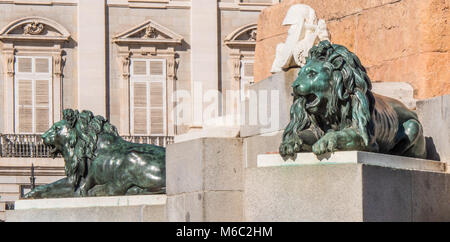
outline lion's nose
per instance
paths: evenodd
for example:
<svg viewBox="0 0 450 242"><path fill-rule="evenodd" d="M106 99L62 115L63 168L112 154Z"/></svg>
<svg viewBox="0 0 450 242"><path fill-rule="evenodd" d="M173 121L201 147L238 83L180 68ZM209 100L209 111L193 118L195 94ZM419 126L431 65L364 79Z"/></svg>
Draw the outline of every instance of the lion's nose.
<svg viewBox="0 0 450 242"><path fill-rule="evenodd" d="M309 93L309 89L308 85L304 84L306 83L300 82L294 82L292 86L294 91L298 94L301 95L308 95Z"/></svg>

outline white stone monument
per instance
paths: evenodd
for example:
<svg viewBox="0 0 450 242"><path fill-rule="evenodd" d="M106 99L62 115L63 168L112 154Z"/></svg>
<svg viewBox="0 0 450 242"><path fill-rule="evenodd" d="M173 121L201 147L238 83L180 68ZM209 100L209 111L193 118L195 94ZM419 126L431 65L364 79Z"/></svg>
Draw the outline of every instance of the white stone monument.
<svg viewBox="0 0 450 242"><path fill-rule="evenodd" d="M286 16L282 24L283 26L289 25L291 26L288 32L288 36L285 42L277 45L276 52L276 56L271 71L273 73L279 72L287 69L291 67L300 67L304 65L310 49L321 40L329 40L329 36L324 19L318 20L314 9L307 5L299 4L292 6L288 11Z"/></svg>

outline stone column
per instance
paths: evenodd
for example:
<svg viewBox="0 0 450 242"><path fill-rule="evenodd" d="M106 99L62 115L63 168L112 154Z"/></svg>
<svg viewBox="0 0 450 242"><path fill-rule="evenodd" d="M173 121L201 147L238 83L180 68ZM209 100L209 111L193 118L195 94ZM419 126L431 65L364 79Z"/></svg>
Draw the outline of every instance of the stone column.
<svg viewBox="0 0 450 242"><path fill-rule="evenodd" d="M130 99L129 95L130 89L130 65L131 61L130 59L131 53L127 46L119 46L119 56L118 60L122 69L122 73L119 85L120 87L120 120L119 133L122 135L130 135Z"/></svg>
<svg viewBox="0 0 450 242"><path fill-rule="evenodd" d="M167 203L167 211L168 221L204 222L243 221L243 199L244 167L242 161L242 140L237 138L202 138L184 142L172 144L167 147L166 153Z"/></svg>
<svg viewBox="0 0 450 242"><path fill-rule="evenodd" d="M201 128L203 124L203 112L206 107L203 98L204 93L211 90L218 91L218 17L217 0L192 0L191 7L191 69L193 116L193 127Z"/></svg>
<svg viewBox="0 0 450 242"><path fill-rule="evenodd" d="M14 133L14 96L12 90L14 90L14 76L15 72L14 68L15 58L15 50L12 44L4 44L2 56L3 56L3 61L2 65L4 66L3 85L3 114L2 112L4 125L2 132L6 133Z"/></svg>
<svg viewBox="0 0 450 242"><path fill-rule="evenodd" d="M429 99L421 100L417 102L417 111L420 122L422 123L424 135L426 139L428 156L428 159L439 160L447 163L450 168L450 152L449 148L450 144L450 124L449 120L450 116L450 94ZM450 173L450 169L446 169L448 173Z"/></svg>
<svg viewBox="0 0 450 242"><path fill-rule="evenodd" d="M78 5L78 109L84 109L91 110L96 115L106 115L106 57L105 20L105 0L79 0Z"/></svg>
<svg viewBox="0 0 450 242"><path fill-rule="evenodd" d="M64 62L61 51L57 52L59 53L53 54L53 68L54 66L53 74L53 93L54 91L53 100L53 121L56 122L60 120L61 120L62 116L63 102L62 97L63 99L62 92L63 72L63 68Z"/></svg>

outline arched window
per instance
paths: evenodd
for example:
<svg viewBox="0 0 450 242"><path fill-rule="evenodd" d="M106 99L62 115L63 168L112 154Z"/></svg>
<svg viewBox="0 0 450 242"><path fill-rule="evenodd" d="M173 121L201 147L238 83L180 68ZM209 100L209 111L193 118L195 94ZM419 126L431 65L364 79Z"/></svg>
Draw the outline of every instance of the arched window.
<svg viewBox="0 0 450 242"><path fill-rule="evenodd" d="M247 95L247 90L249 85L253 83L253 71L255 48L256 43L257 27L256 23L243 26L237 29L228 35L224 40L224 44L228 46L231 50L228 61L229 63L232 81L239 84L240 96L241 100L244 100Z"/></svg>
<svg viewBox="0 0 450 242"><path fill-rule="evenodd" d="M63 72L62 45L70 39L70 34L64 27L52 20L41 17L25 17L12 22L0 31L0 40L3 44L1 49L5 70L3 93L6 97L4 105L5 131L9 133L27 134L44 133L54 121L61 119L62 99L62 82Z"/></svg>

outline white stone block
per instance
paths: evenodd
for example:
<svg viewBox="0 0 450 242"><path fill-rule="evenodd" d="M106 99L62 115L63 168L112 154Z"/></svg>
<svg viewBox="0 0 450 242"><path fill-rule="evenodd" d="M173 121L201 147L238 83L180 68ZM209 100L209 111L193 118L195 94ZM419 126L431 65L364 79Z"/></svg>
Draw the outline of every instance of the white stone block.
<svg viewBox="0 0 450 242"><path fill-rule="evenodd" d="M426 138L427 144L428 158L443 161L450 164L450 95L443 96L437 97L431 99L423 100L417 102L417 112L424 129L424 135Z"/></svg>
<svg viewBox="0 0 450 242"><path fill-rule="evenodd" d="M290 107L293 101L292 95L292 88L291 86L297 77L299 69L297 68L293 68L286 72L279 72L249 87L249 98L241 103L241 124L240 137L248 137L280 131L285 129L290 119Z"/></svg>
<svg viewBox="0 0 450 242"><path fill-rule="evenodd" d="M165 195L151 195L147 196L133 196L111 197L98 197L76 198L26 200L17 201L15 205L15 210L6 211L6 221L9 222L162 222L167 221L166 210L166 201L167 199Z"/></svg>
<svg viewBox="0 0 450 242"><path fill-rule="evenodd" d="M168 195L174 195L187 192L235 190L242 190L243 186L243 173L242 152L242 140L237 138L204 138L195 140L168 145L166 152L167 191Z"/></svg>
<svg viewBox="0 0 450 242"><path fill-rule="evenodd" d="M125 196L103 197L70 198L50 199L22 200L15 201L15 210L36 209L45 209L68 208L76 208L99 207L108 207L129 206L152 205L162 205L166 204L167 197L164 195L147 195L143 196Z"/></svg>
<svg viewBox="0 0 450 242"><path fill-rule="evenodd" d="M414 110L416 107L416 101L414 98L414 90L412 86L408 83L404 82L372 82L372 90L374 93L393 98L399 100L409 108Z"/></svg>
<svg viewBox="0 0 450 242"><path fill-rule="evenodd" d="M217 126L219 127L206 127L202 129L198 130L192 130L185 134L178 135L174 137L174 142L177 143L184 142L197 139L206 138L235 138L239 136L240 127L238 126L233 127L225 126L221 126L223 127Z"/></svg>
<svg viewBox="0 0 450 242"><path fill-rule="evenodd" d="M318 165L303 165L250 168L246 170L244 201L244 220L250 222L299 221L450 221L450 206L448 202L450 198L450 174L438 172L393 168L375 165L369 165L358 162L356 163L341 163ZM391 161L395 162L395 156Z"/></svg>
<svg viewBox="0 0 450 242"><path fill-rule="evenodd" d="M274 132L245 138L244 139L244 150L243 148L245 167L250 168L257 167L257 156L261 154L273 153L277 153L279 150L279 146L282 140L283 131Z"/></svg>
<svg viewBox="0 0 450 242"><path fill-rule="evenodd" d="M169 221L188 221L192 222L211 221L242 221L243 212L242 207L242 196L244 180L244 169L242 151L242 139L236 138L204 138L168 145L166 152L166 161L168 208L167 213Z"/></svg>
<svg viewBox="0 0 450 242"><path fill-rule="evenodd" d="M357 151L343 151L341 152L336 152L332 154L329 153L321 156L317 156L312 153L298 153L295 161L291 160L284 161L279 154L264 154L258 155L257 163L258 167L289 166L316 165L341 164L362 164L379 166L391 168L412 170L416 170L440 172L446 172L446 164L442 162L422 159L405 157L374 153Z"/></svg>
<svg viewBox="0 0 450 242"><path fill-rule="evenodd" d="M168 221L173 222L238 222L243 220L243 211L242 205L243 199L243 191L208 191L206 192L201 192L183 193L181 194L168 196L168 205L167 207Z"/></svg>

